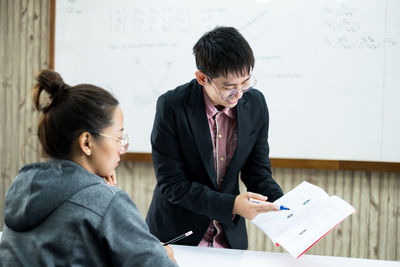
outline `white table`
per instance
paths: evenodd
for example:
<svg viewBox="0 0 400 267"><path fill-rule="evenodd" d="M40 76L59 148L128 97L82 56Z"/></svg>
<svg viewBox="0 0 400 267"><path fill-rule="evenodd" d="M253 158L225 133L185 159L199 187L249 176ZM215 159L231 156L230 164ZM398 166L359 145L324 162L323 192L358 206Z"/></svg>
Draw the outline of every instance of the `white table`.
<svg viewBox="0 0 400 267"><path fill-rule="evenodd" d="M180 267L212 267L214 266L223 267L227 266L232 267L257 267L268 266L289 267L293 266L316 267L348 267L352 266L373 267L400 267L400 261L390 261L363 259L357 258L336 257L326 256L308 255L304 254L298 259L296 259L287 253L279 253L255 251L243 250L227 249L207 248L187 246L177 245L172 245L175 257Z"/></svg>

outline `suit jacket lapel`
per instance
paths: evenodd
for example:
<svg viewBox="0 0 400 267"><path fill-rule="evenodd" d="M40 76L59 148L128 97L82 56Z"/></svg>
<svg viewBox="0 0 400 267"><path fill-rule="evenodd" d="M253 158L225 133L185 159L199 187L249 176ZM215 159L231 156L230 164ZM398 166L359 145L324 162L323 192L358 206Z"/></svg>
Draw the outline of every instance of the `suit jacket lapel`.
<svg viewBox="0 0 400 267"><path fill-rule="evenodd" d="M241 156L243 155L242 151L246 148L251 129L251 117L250 106L245 93L242 98L238 101L237 108L237 145L236 149L226 173L225 178L228 179L236 172L240 170L236 170L242 160Z"/></svg>
<svg viewBox="0 0 400 267"><path fill-rule="evenodd" d="M202 88L196 81L196 85L193 87L186 106L186 110L189 121L197 148L205 168L215 188L217 187L216 174L215 172L213 150L209 127L205 109L205 106L202 93Z"/></svg>

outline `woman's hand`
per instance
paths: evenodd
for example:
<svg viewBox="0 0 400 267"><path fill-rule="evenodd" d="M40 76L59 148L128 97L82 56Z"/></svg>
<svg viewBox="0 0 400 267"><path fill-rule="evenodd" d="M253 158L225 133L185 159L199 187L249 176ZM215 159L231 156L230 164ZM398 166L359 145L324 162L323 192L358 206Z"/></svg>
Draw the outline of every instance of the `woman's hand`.
<svg viewBox="0 0 400 267"><path fill-rule="evenodd" d="M175 260L174 255L172 247L168 245L164 246L165 250L166 249L168 257L174 262L177 264L176 259Z"/></svg>
<svg viewBox="0 0 400 267"><path fill-rule="evenodd" d="M110 185L116 185L117 183L117 181L116 174L115 169L112 174L108 176L104 177L103 178L109 186Z"/></svg>

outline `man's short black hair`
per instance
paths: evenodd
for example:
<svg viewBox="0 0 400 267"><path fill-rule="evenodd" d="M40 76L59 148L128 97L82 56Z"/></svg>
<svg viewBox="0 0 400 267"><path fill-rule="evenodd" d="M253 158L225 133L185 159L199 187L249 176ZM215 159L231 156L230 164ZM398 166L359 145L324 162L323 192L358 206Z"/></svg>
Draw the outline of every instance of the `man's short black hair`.
<svg viewBox="0 0 400 267"><path fill-rule="evenodd" d="M254 58L252 50L248 43L238 30L232 27L224 27L220 26L204 34L193 47L193 54L195 55L196 65L199 70L213 78L221 76L226 76L230 73L242 76L249 74L254 67Z"/></svg>

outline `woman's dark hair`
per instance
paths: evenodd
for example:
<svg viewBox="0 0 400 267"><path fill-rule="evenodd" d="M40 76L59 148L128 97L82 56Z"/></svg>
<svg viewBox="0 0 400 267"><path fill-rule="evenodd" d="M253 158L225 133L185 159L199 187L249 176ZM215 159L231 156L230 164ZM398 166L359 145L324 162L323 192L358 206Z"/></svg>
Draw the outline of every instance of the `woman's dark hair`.
<svg viewBox="0 0 400 267"><path fill-rule="evenodd" d="M193 48L193 54L195 55L196 65L199 70L213 78L221 76L226 76L230 73L236 74L238 76L249 74L254 67L254 56L251 48L243 36L233 27L216 27L216 28L204 34L197 42Z"/></svg>
<svg viewBox="0 0 400 267"><path fill-rule="evenodd" d="M48 156L59 159L66 159L71 156L73 140L83 132L98 132L111 125L114 108L120 103L107 91L94 85L86 84L82 84L74 86L70 86L66 84L58 73L50 70L42 70L35 78L37 82L32 90L33 101L36 109L42 113L39 120L38 127L38 137L43 149L43 152ZM43 90L47 93L48 101L41 102Z"/></svg>

